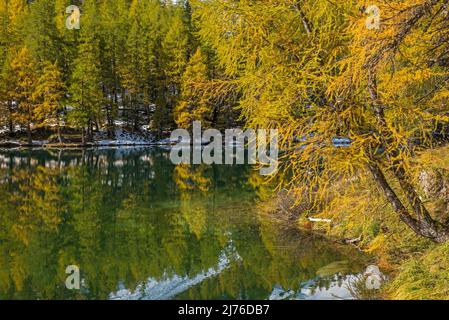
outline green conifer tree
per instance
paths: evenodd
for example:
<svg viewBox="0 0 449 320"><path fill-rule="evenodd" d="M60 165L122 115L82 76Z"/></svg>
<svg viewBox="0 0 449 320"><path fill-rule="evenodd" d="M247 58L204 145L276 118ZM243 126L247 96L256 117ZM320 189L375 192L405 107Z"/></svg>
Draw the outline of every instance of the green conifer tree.
<svg viewBox="0 0 449 320"><path fill-rule="evenodd" d="M183 128L190 128L194 120L195 121L201 121L204 127L210 127L213 108L210 103L200 95L198 93L202 85L206 84L209 79L209 73L207 64L200 48L199 47L193 56L192 56L182 77L181 96L180 101L174 111L175 121L178 127Z"/></svg>
<svg viewBox="0 0 449 320"><path fill-rule="evenodd" d="M173 121L172 113L178 101L181 90L181 78L187 64L189 55L188 40L188 29L183 18L183 12L182 8L176 7L170 20L168 21L169 27L168 31L163 40L162 45L162 66L164 77L164 85L161 92L161 99L155 111L153 126L160 131L169 129L172 125Z"/></svg>
<svg viewBox="0 0 449 320"><path fill-rule="evenodd" d="M34 93L34 100L39 102L34 110L35 118L41 123L45 125L49 124L51 125L55 125L57 129L58 139L60 143L62 142L60 129L61 119L61 113L65 96L65 85L62 78L62 74L59 69L56 63L45 63L42 71L37 83Z"/></svg>
<svg viewBox="0 0 449 320"><path fill-rule="evenodd" d="M80 43L78 49L78 55L74 62L74 70L71 79L71 83L69 91L71 104L73 108L69 115L69 121L81 130L82 141L83 145L87 140L92 141L94 125L98 123L101 112L101 107L104 101L102 87L101 69L99 64L100 58L100 45L97 30L98 32L97 6L95 2L86 2L84 6L83 21L83 27L81 28Z"/></svg>

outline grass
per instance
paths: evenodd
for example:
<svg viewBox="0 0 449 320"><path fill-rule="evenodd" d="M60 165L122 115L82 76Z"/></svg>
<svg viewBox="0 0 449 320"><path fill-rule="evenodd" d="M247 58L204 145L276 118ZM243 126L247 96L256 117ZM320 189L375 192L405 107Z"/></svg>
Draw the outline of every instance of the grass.
<svg viewBox="0 0 449 320"><path fill-rule="evenodd" d="M389 205L384 206L377 202L373 202L371 206L379 208L377 214L383 217L382 230L373 238L376 232L366 235L367 243L364 249L376 255L382 265L387 266L392 276L392 280L384 287L382 293L387 299L402 300L449 300L449 244L436 245L425 239L418 237L403 224L394 214ZM420 186L418 177L423 172L428 172L435 177L439 177L439 187L434 190L421 191L424 201L435 217L443 221L447 220L449 195L446 185L449 186L449 147L445 146L423 152L416 159L414 166L416 182Z"/></svg>
<svg viewBox="0 0 449 320"><path fill-rule="evenodd" d="M407 261L401 266L395 279L387 286L386 291L389 297L393 299L408 300L449 300L449 244L436 245L428 250L423 254L412 258Z"/></svg>

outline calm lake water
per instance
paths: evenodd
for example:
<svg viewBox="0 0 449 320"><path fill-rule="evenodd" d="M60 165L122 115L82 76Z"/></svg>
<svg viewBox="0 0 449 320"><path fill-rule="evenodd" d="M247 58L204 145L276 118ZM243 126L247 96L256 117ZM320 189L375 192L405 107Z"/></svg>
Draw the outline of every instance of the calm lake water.
<svg viewBox="0 0 449 320"><path fill-rule="evenodd" d="M146 148L127 149L0 151L0 299L324 299L352 298L347 287L353 276L366 268L355 251L316 240L293 229L285 229L261 217L259 195L269 192L258 184L260 177L257 171L245 166L173 166L165 150ZM66 269L70 265L79 266L81 273L81 290L68 290L65 285Z"/></svg>

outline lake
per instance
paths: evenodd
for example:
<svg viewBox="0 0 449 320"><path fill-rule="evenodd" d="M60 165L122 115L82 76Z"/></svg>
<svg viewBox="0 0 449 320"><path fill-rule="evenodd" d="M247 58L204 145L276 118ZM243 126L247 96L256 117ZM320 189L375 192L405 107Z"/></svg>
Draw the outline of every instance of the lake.
<svg viewBox="0 0 449 320"><path fill-rule="evenodd" d="M269 188L261 186L258 171L248 166L172 166L167 150L152 148L106 148L79 150L0 150L0 299L255 299L351 299L352 295L347 287L366 266L357 251L347 247L338 246L291 228L280 227L260 214L260 195L270 193ZM70 290L66 288L67 266L79 266L81 283L80 290Z"/></svg>

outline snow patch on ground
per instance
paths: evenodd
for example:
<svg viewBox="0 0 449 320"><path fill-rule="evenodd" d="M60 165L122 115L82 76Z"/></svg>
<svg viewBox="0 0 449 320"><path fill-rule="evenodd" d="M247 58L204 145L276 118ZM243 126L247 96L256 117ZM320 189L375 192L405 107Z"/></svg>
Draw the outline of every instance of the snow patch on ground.
<svg viewBox="0 0 449 320"><path fill-rule="evenodd" d="M155 144L158 145L173 145L177 144L181 142L179 139L167 138L166 139L162 139L156 142Z"/></svg>
<svg viewBox="0 0 449 320"><path fill-rule="evenodd" d="M151 146L170 147L181 142L180 139L168 138L157 140L150 130L150 126L142 126L139 132L135 133L135 132L128 131L122 128L117 128L114 132L114 138L110 139L106 131L102 131L94 133L94 146L103 147L120 147ZM17 145L17 147L24 146L28 143L24 141L19 141L11 139L6 139L4 140L0 140L0 145L11 147ZM31 145L41 147L51 143L47 140L34 140ZM0 127L0 136L5 135L10 131L4 127ZM204 145L207 141L196 141L195 143L199 145ZM16 128L16 133L20 132L20 128ZM121 123L117 121L116 125Z"/></svg>
<svg viewBox="0 0 449 320"><path fill-rule="evenodd" d="M116 129L114 135L116 139L107 139L107 132L102 132L95 134L95 145L104 146L113 146L117 145L124 146L147 145L154 144L154 138L152 135L143 133L141 134L129 132L125 130L121 129Z"/></svg>
<svg viewBox="0 0 449 320"><path fill-rule="evenodd" d="M0 135L3 135L9 133L9 128L5 126L1 127L0 128ZM16 133L21 132L22 132L22 127L18 125L16 125L15 127L14 125L14 130Z"/></svg>
<svg viewBox="0 0 449 320"><path fill-rule="evenodd" d="M42 146L50 143L49 142L48 140L38 141L34 141L33 139L32 144L34 146Z"/></svg>

